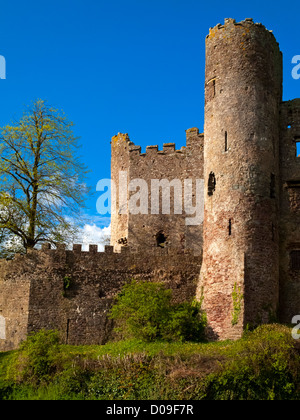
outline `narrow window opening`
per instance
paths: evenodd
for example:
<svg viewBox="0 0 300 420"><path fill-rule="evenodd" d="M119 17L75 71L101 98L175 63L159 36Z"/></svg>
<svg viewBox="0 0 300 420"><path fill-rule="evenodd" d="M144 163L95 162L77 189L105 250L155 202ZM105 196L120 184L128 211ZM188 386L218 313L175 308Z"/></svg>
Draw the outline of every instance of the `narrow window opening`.
<svg viewBox="0 0 300 420"><path fill-rule="evenodd" d="M216 185L216 181L215 176L213 172L211 172L209 176L208 185L208 195L211 196L212 196L215 190Z"/></svg>
<svg viewBox="0 0 300 420"><path fill-rule="evenodd" d="M163 248L165 247L167 242L167 238L163 232L164 231L159 231L156 235L156 239L157 247Z"/></svg>
<svg viewBox="0 0 300 420"><path fill-rule="evenodd" d="M293 250L295 251L291 251L290 256L290 266L292 270L300 270L300 250Z"/></svg>
<svg viewBox="0 0 300 420"><path fill-rule="evenodd" d="M225 132L225 152L229 151L228 150L228 134L226 130Z"/></svg>
<svg viewBox="0 0 300 420"><path fill-rule="evenodd" d="M296 157L300 157L300 139L299 137L295 139L296 145Z"/></svg>
<svg viewBox="0 0 300 420"><path fill-rule="evenodd" d="M216 78L212 78L214 79L210 79L206 84L206 92L205 97L206 103L212 99L216 96Z"/></svg>
<svg viewBox="0 0 300 420"><path fill-rule="evenodd" d="M273 174L271 174L270 187L270 198L275 198L275 175Z"/></svg>
<svg viewBox="0 0 300 420"><path fill-rule="evenodd" d="M228 233L230 237L232 234L232 219L229 219L228 229Z"/></svg>
<svg viewBox="0 0 300 420"><path fill-rule="evenodd" d="M66 344L70 343L69 342L69 333L70 319L67 319L67 323L66 334Z"/></svg>

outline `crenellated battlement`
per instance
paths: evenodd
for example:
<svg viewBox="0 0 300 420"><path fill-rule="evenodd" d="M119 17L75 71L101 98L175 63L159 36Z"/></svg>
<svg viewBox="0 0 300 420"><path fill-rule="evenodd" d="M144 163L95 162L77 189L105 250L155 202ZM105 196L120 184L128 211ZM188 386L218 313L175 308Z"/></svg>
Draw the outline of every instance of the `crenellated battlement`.
<svg viewBox="0 0 300 420"><path fill-rule="evenodd" d="M137 146L132 143L129 148L129 152L142 157L151 157L151 158L156 155L166 155L174 153L184 153L185 151L185 146L184 146L180 149L177 150L176 147L175 143L164 143L163 146L162 150L159 150L159 146L157 145L151 145L146 147L146 152L144 153L141 152L141 146Z"/></svg>
<svg viewBox="0 0 300 420"><path fill-rule="evenodd" d="M275 41L275 38L272 30L268 30L262 23L258 23L254 22L253 18L246 18L245 20L238 22L234 19L230 18L226 18L224 21L224 25L219 23L213 27L209 28L209 33L206 37L206 39L210 39L215 37L216 36L218 31L221 31L228 28L232 30L232 29L241 27L242 28L246 30L247 33L249 29L257 29L255 28L263 29L272 36Z"/></svg>
<svg viewBox="0 0 300 420"><path fill-rule="evenodd" d="M118 143L119 142L125 142L130 143L130 139L128 133L118 133L118 134L112 137L112 139L111 143L114 144Z"/></svg>
<svg viewBox="0 0 300 420"><path fill-rule="evenodd" d="M179 149L176 149L176 144L172 142L164 143L162 149L160 150L158 145L152 145L146 146L146 150L145 153L142 153L142 148L138 145L131 141L128 134L119 133L113 137L111 142L113 153L116 146L123 147L129 154L129 156L140 156L143 158L148 157L152 158L156 156L168 155L173 154L183 154L186 152L186 148L189 147L189 140L193 137L203 138L204 134L199 134L199 128L192 128L187 130L186 131L186 139L187 145L183 146Z"/></svg>
<svg viewBox="0 0 300 420"><path fill-rule="evenodd" d="M44 243L40 249L34 249L28 251L28 255L43 253L50 255L56 256L60 253L65 253L77 255L81 254L84 255L93 255L97 254L99 256L111 255L115 255L118 257L121 255L137 255L139 254L144 255L144 252L137 248L128 246L121 246L119 250L115 250L113 246L105 245L104 250L100 252L98 245L90 244L88 250L83 250L83 244L73 244L72 249L68 249L67 245L63 244L59 244L53 249L50 243ZM149 247L147 250L147 254L154 256L182 255L194 256L199 259L199 255L194 253L193 249L185 248L187 249L168 247L163 248L159 247ZM26 255L16 254L15 259L25 258L26 260Z"/></svg>
<svg viewBox="0 0 300 420"><path fill-rule="evenodd" d="M82 249L83 245L81 244L73 244L72 249L73 250L68 250L66 244L58 244L56 248L53 249L51 243L44 243L42 246L41 251L45 252L52 251L67 251L76 253L85 252L94 253L98 253L98 245L90 244L89 246L89 250L87 251L83 251ZM114 252L113 247L108 245L105 245L104 251L99 253L101 253L110 254ZM35 250L38 251L40 250Z"/></svg>

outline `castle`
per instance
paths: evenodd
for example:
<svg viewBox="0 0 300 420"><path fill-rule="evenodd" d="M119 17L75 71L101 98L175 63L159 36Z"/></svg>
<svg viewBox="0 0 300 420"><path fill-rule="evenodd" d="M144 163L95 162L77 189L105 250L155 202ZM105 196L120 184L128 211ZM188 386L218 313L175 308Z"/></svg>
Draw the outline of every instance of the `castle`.
<svg viewBox="0 0 300 420"><path fill-rule="evenodd" d="M290 323L294 315L300 314L300 159L297 155L297 144L300 140L300 99L282 102L282 55L273 33L251 19L237 23L234 19L225 19L224 25L220 24L210 30L206 41L205 95L205 120L204 135L195 127L186 131L186 146L177 151L173 143L164 144L162 151L156 146L148 146L145 153L129 139L128 134L119 134L112 139L112 179L116 188L116 211L112 216L111 246L107 246L104 253L98 253L96 246L90 246L89 252L82 252L80 245L75 245L72 252L61 246L54 250L46 243L41 251L31 251L25 256L16 256L14 261L0 261L0 351L16 348L28 333L43 328L59 329L69 344L104 344L111 336L112 325L107 315L113 299L125 282L132 278L150 281L162 281L173 290L175 300L179 301L196 297L202 300L208 321L207 335L213 339L238 339L246 327L276 321ZM122 177L128 186L132 180L142 180L150 191L153 180L169 180L169 198L174 204L168 213L161 210L152 212L130 211L129 203L134 191L121 188ZM203 223L187 223L187 208L176 211L175 194L172 187L174 179L181 181L191 180L192 208L201 190L204 203ZM201 180L204 189L197 191L197 180ZM151 201L150 192L146 201Z"/></svg>

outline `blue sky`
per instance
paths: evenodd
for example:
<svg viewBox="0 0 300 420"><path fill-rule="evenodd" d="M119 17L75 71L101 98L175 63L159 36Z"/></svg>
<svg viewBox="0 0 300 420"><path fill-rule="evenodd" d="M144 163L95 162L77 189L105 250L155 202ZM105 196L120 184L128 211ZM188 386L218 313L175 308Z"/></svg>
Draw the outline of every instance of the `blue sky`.
<svg viewBox="0 0 300 420"><path fill-rule="evenodd" d="M82 158L91 171L89 182L94 190L99 179L110 177L110 138L119 132L129 133L131 140L144 148L148 145L175 141L178 148L185 144L185 130L196 126L203 131L205 40L209 28L224 22L224 18L231 17L239 21L250 16L273 31L284 54L284 100L300 97L300 80L294 80L291 76L293 56L300 54L299 31L299 3L295 1L276 2L272 1L224 1L204 2L193 0L97 0L56 0L48 1L27 0L1 0L0 52L7 60L7 80L0 80L0 126L8 123L14 118L20 117L24 108L37 98L46 99L53 105L64 110L68 116L75 124L75 132L80 137ZM96 216L96 196L88 201L90 218ZM98 226L108 225L109 221L97 218Z"/></svg>

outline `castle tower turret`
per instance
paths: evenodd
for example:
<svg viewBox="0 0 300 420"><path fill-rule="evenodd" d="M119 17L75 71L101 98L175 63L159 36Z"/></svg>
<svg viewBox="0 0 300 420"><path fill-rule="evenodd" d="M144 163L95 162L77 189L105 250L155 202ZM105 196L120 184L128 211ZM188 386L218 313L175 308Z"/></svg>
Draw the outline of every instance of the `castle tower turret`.
<svg viewBox="0 0 300 420"><path fill-rule="evenodd" d="M205 200L203 263L198 294L203 296L211 336L219 339L240 337L244 326L270 321L277 311L279 282L278 253L279 135L279 109L282 96L282 56L273 34L260 24L254 24L251 18L237 24L233 19L226 19L224 24L211 29L206 41L205 118L204 143L204 166Z"/></svg>
<svg viewBox="0 0 300 420"><path fill-rule="evenodd" d="M117 133L119 134L114 136L111 142L111 178L115 187L115 191L112 191L112 201L115 200L112 204L111 229L111 245L114 246L115 250L120 250L122 245L127 242L128 234L129 213L128 210L128 191L127 187L129 179L129 149L131 143L128 134Z"/></svg>

